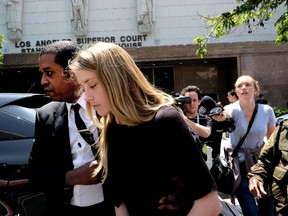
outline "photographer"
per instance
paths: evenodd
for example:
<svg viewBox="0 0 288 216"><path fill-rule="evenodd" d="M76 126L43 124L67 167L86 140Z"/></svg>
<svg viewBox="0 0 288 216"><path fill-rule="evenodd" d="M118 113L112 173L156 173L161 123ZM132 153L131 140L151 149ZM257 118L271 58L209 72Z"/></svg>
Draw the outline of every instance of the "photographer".
<svg viewBox="0 0 288 216"><path fill-rule="evenodd" d="M204 139L202 138L207 138L211 134L212 126L212 120L209 116L201 114L198 113L198 109L201 102L202 95L201 91L197 86L189 85L182 90L181 93L182 96L190 97L192 102L188 103L183 103L182 108L182 110L179 109L182 116L186 123L190 129L199 149L200 149L205 160L207 160L207 148L203 144L202 140Z"/></svg>

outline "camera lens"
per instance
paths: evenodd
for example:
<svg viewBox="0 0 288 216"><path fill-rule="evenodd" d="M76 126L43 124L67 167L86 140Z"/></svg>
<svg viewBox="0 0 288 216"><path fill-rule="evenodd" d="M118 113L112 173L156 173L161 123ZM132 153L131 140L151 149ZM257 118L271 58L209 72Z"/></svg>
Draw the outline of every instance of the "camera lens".
<svg viewBox="0 0 288 216"><path fill-rule="evenodd" d="M223 108L221 107L216 107L212 109L209 114L210 117L215 115L219 115L223 110Z"/></svg>

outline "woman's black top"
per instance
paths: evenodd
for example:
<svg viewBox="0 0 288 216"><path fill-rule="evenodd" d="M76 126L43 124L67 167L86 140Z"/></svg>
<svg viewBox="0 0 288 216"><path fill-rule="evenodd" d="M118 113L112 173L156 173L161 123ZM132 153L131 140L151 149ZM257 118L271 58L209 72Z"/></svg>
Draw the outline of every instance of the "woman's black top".
<svg viewBox="0 0 288 216"><path fill-rule="evenodd" d="M134 126L118 125L115 121L107 128L108 152L108 175L104 185L106 196L113 201L115 206L119 206L123 201L128 209L130 216L187 215L193 204L193 201L200 198L217 189L208 169L196 145L186 124L175 108L166 106L161 108L157 113L153 120ZM163 197L168 195L174 195L180 207L178 212L171 214L158 210L159 200Z"/></svg>

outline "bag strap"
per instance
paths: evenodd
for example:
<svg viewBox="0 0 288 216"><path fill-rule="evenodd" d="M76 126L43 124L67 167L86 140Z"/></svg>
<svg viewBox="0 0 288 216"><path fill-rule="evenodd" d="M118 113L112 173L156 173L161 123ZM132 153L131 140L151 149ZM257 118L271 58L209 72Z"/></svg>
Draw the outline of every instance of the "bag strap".
<svg viewBox="0 0 288 216"><path fill-rule="evenodd" d="M249 123L246 133L244 135L240 140L236 147L233 151L231 155L231 157L235 157L239 149L243 143L245 138L246 138L250 130L256 115L258 108L258 103L255 103L255 107L251 118L249 122Z"/></svg>

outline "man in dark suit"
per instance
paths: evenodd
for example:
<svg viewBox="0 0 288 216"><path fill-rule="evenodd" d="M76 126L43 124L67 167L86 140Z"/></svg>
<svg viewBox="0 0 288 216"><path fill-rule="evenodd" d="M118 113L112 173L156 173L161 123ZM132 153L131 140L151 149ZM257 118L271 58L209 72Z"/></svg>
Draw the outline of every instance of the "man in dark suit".
<svg viewBox="0 0 288 216"><path fill-rule="evenodd" d="M39 58L39 69L42 74L41 82L45 91L54 101L38 109L36 116L35 129L35 138L29 160L29 181L33 189L44 192L47 196L47 205L45 215L53 216L58 215L89 215L114 216L114 207L108 202L104 200L103 188L99 178L92 178L92 173L97 166L97 162L93 153L92 148L80 134L75 122L75 112L72 106L79 103L80 107L79 113L85 124L88 130L92 132L94 140L98 139L97 129L93 123L86 114L86 105L83 95L80 94L80 86L75 78L68 73L68 61L73 58L79 48L70 41L59 41L46 46L41 52Z"/></svg>

